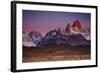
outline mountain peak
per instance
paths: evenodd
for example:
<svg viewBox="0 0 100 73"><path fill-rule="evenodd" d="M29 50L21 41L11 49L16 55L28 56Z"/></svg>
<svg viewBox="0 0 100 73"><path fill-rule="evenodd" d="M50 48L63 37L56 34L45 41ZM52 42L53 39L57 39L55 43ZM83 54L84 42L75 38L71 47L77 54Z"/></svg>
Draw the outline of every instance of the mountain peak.
<svg viewBox="0 0 100 73"><path fill-rule="evenodd" d="M77 28L79 31L82 27L81 24L79 20L75 20L77 21L74 21L72 26L73 28Z"/></svg>

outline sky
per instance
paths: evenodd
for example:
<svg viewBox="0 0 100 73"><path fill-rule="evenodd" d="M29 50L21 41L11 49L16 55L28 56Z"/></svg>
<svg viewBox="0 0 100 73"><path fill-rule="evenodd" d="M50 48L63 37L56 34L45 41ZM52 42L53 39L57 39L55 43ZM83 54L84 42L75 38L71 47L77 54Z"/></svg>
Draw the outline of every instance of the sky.
<svg viewBox="0 0 100 73"><path fill-rule="evenodd" d="M64 27L66 27L68 23L73 24L73 22L77 20L77 18L80 22L83 28L90 28L91 20L90 21L91 17L91 14L89 13L82 13L68 12L60 12L46 11L41 11L27 10L23 10L22 23L23 21L22 25L23 27L23 31L26 31L24 32L29 33L31 31L36 31L40 32L43 36L48 32L51 30L52 30L60 28L62 30L66 28Z"/></svg>

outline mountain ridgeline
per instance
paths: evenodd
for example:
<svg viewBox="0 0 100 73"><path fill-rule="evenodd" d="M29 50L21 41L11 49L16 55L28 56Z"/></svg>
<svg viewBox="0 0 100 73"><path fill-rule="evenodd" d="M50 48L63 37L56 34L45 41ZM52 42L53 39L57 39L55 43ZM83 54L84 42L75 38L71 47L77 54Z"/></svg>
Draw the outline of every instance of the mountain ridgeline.
<svg viewBox="0 0 100 73"><path fill-rule="evenodd" d="M77 20L71 25L72 24L67 24L66 28L62 31L60 28L58 29L51 30L44 35L46 36L42 36L40 32L32 31L30 33L26 34L25 33L24 31L23 35L23 46L28 47L39 47L52 46L56 46L71 47L81 46L84 47L88 46L90 47L91 40L90 39L90 32L88 28L83 30L82 27L82 26L79 20Z"/></svg>

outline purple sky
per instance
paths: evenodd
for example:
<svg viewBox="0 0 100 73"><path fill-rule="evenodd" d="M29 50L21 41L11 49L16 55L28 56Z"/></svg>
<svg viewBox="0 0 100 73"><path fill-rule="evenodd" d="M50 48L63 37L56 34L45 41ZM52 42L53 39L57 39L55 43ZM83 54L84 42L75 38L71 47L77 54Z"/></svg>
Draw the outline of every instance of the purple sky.
<svg viewBox="0 0 100 73"><path fill-rule="evenodd" d="M87 13L81 13L67 12L58 12L44 11L39 11L27 10L23 10L23 31L28 32L32 31L31 30L35 31L39 31L42 35L44 35L51 30L57 29L58 28L65 29L65 28L69 22L70 24L74 23L72 22L78 19L82 25L83 28L89 28L90 26L90 24L91 20L90 22L91 14Z"/></svg>

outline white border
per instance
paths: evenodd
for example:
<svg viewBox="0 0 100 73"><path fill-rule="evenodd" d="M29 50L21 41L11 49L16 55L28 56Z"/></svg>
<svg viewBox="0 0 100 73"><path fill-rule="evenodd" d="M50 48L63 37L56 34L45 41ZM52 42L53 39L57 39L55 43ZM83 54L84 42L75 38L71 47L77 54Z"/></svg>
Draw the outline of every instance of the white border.
<svg viewBox="0 0 100 73"><path fill-rule="evenodd" d="M96 63L95 61L96 57L96 47L95 49L96 44L95 39L96 41L95 37L96 39L95 33L96 35L96 30L95 32L96 27L95 24L96 26L95 22L96 24L95 18L96 20L95 12L96 14L96 10L92 8L83 8L79 7L81 8L77 7L69 7L65 6L67 7L61 6L53 6L37 5L33 5L21 4L17 4L17 11L16 9L17 17L17 25L16 23L17 29L17 36L16 41L17 39L16 43L17 43L16 47L17 45L16 50L16 56L17 64L16 62L17 66L17 70L28 69L32 69L45 68L60 67L65 67L78 66L93 65L97 64ZM91 36L91 60L87 60L73 61L64 61L48 62L42 62L26 63L22 63L22 31L21 33L22 27L22 12L23 8L25 10L35 10L50 11L55 11L70 12L78 12L87 13L91 13L91 33L92 31Z"/></svg>

